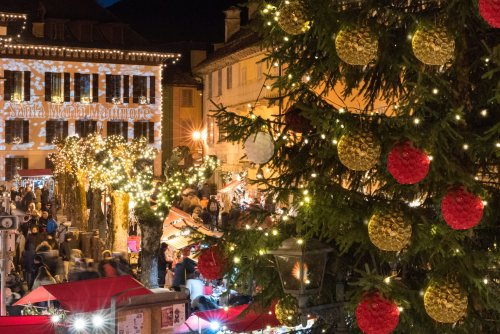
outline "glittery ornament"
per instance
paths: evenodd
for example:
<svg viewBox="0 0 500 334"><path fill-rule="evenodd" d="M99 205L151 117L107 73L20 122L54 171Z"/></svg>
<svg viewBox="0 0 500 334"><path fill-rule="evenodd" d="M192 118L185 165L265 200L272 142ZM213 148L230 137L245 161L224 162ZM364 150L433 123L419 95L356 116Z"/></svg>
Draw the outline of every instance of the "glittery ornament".
<svg viewBox="0 0 500 334"><path fill-rule="evenodd" d="M480 13L484 20L488 22L491 26L496 28L500 28L500 0L479 0L479 9Z"/></svg>
<svg viewBox="0 0 500 334"><path fill-rule="evenodd" d="M340 31L335 41L335 44L338 56L346 63L352 65L366 65L377 57L378 42L374 35L370 32L369 28L363 26L359 26L354 28L346 28Z"/></svg>
<svg viewBox="0 0 500 334"><path fill-rule="evenodd" d="M437 25L439 26L423 26L415 32L412 42L413 50L416 57L425 64L430 65L443 65L453 57L455 46L455 42L451 35L447 31L446 27Z"/></svg>
<svg viewBox="0 0 500 334"><path fill-rule="evenodd" d="M275 307L275 313L276 317L281 324L288 327L294 327L300 325L300 318L298 312L297 314L298 303L297 299L291 295L287 295L278 302Z"/></svg>
<svg viewBox="0 0 500 334"><path fill-rule="evenodd" d="M387 334L393 331L399 323L399 310L396 304L380 297L379 292L377 292L371 297L365 297L361 302L356 309L356 321L361 331L367 334Z"/></svg>
<svg viewBox="0 0 500 334"><path fill-rule="evenodd" d="M279 10L278 23L281 28L287 33L291 35L297 35L302 33L306 31L309 24L309 19L307 15L307 10L300 1L285 1Z"/></svg>
<svg viewBox="0 0 500 334"><path fill-rule="evenodd" d="M302 133L307 132L310 128L310 120L301 115L302 110L294 105L286 111L285 116L285 122L291 131L298 133Z"/></svg>
<svg viewBox="0 0 500 334"><path fill-rule="evenodd" d="M210 247L200 254L198 261L198 270L203 277L207 279L212 280L221 278L221 273L225 266L227 259L223 257L220 251L215 247Z"/></svg>
<svg viewBox="0 0 500 334"><path fill-rule="evenodd" d="M409 242L411 237L412 229L411 225L405 219L403 211L397 208L388 213L379 213L372 216L368 225L368 230L370 239L374 245L383 250L388 251L399 251L405 247Z"/></svg>
<svg viewBox="0 0 500 334"><path fill-rule="evenodd" d="M274 154L275 146L274 141L270 134L263 132L258 132L258 133L250 135L245 142L245 149L247 156L252 163L259 164L263 164L268 162L272 158Z"/></svg>
<svg viewBox="0 0 500 334"><path fill-rule="evenodd" d="M468 298L464 291L460 287L459 283L452 279L448 283L443 285L433 284L427 290L424 296L424 303L427 314L436 321L444 323L455 323L465 316L467 311Z"/></svg>
<svg viewBox="0 0 500 334"><path fill-rule="evenodd" d="M338 146L338 153L340 161L347 167L350 169L358 171L365 171L375 166L379 159L381 151L381 147L370 132L363 132L361 133L353 134L351 133L343 135L340 140Z"/></svg>
<svg viewBox="0 0 500 334"><path fill-rule="evenodd" d="M458 190L449 192L443 199L441 205L443 217L447 224L456 230L459 229L467 229L476 226L482 218L484 205L481 199L473 194L465 191L462 185Z"/></svg>
<svg viewBox="0 0 500 334"><path fill-rule="evenodd" d="M404 145L396 145L389 155L388 158L388 169L392 176L401 184L413 184L418 182L425 178L429 170L430 159L427 155L417 148L412 146L409 141L406 141Z"/></svg>

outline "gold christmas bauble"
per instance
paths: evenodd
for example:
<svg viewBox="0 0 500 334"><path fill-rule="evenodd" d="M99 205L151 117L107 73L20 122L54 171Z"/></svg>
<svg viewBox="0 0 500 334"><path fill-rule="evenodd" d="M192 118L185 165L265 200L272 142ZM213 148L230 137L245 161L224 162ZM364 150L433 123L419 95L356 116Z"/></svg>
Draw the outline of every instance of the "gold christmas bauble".
<svg viewBox="0 0 500 334"><path fill-rule="evenodd" d="M381 152L381 148L371 132L362 132L361 133L353 134L352 133L343 135L340 140L338 146L338 154L340 160L347 168L358 171L365 171L370 169L378 162Z"/></svg>
<svg viewBox="0 0 500 334"><path fill-rule="evenodd" d="M429 65L443 65L453 57L455 46L455 41L444 26L423 26L417 30L412 41L412 45L415 56L423 63Z"/></svg>
<svg viewBox="0 0 500 334"><path fill-rule="evenodd" d="M296 298L288 294L287 296L279 300L275 307L275 313L276 317L281 324L288 327L294 327L300 325L300 319L299 315L297 311L298 306L298 302Z"/></svg>
<svg viewBox="0 0 500 334"><path fill-rule="evenodd" d="M374 245L383 250L388 251L401 251L409 242L411 237L412 229L411 225L405 221L404 212L398 209L396 209L388 213L379 213L372 216L368 225L368 230L370 239Z"/></svg>
<svg viewBox="0 0 500 334"><path fill-rule="evenodd" d="M424 303L427 314L436 321L446 323L454 323L458 321L466 315L468 300L467 296L460 286L459 283L452 279L450 279L447 284L443 285L433 284L427 290L424 296Z"/></svg>
<svg viewBox="0 0 500 334"><path fill-rule="evenodd" d="M279 10L278 21L279 26L287 33L291 35L297 35L302 33L306 31L309 25L309 19L307 15L307 10L300 1L285 1Z"/></svg>
<svg viewBox="0 0 500 334"><path fill-rule="evenodd" d="M354 28L346 28L340 31L335 41L335 44L338 56L346 63L352 65L366 65L377 57L378 42L374 35L370 32L369 28L363 26L359 26Z"/></svg>

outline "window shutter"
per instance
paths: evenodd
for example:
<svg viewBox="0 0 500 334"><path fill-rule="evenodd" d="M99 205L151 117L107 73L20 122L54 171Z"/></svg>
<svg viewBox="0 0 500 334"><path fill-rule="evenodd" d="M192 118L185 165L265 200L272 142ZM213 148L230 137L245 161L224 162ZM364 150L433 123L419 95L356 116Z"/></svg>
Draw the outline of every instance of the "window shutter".
<svg viewBox="0 0 500 334"><path fill-rule="evenodd" d="M25 143L29 143L29 120L25 120L21 121L23 122L22 131L23 129L23 144Z"/></svg>
<svg viewBox="0 0 500 334"><path fill-rule="evenodd" d="M134 122L134 138L140 138L142 135L142 127L140 122Z"/></svg>
<svg viewBox="0 0 500 334"><path fill-rule="evenodd" d="M12 143L13 137L13 121L11 120L6 120L5 123L5 142L9 144Z"/></svg>
<svg viewBox="0 0 500 334"><path fill-rule="evenodd" d="M28 160L28 158L21 158L22 160L22 169L29 169Z"/></svg>
<svg viewBox="0 0 500 334"><path fill-rule="evenodd" d="M108 121L107 124L107 137L112 136L110 135L115 135L115 127L116 123L111 121Z"/></svg>
<svg viewBox="0 0 500 334"><path fill-rule="evenodd" d="M71 102L70 97L71 96L70 73L65 73L63 74L64 86L64 102Z"/></svg>
<svg viewBox="0 0 500 334"><path fill-rule="evenodd" d="M68 130L69 126L68 121L62 121L63 131L63 139L64 139L68 137Z"/></svg>
<svg viewBox="0 0 500 334"><path fill-rule="evenodd" d="M111 103L112 89L113 88L111 82L111 74L106 74L106 103ZM108 123L109 125L109 122Z"/></svg>
<svg viewBox="0 0 500 334"><path fill-rule="evenodd" d="M153 144L155 139L154 136L154 122L149 122L148 125L149 125L149 129L148 133L149 141L150 144Z"/></svg>
<svg viewBox="0 0 500 334"><path fill-rule="evenodd" d="M14 177L15 169L15 158L5 158L5 177L6 181L12 181Z"/></svg>
<svg viewBox="0 0 500 334"><path fill-rule="evenodd" d="M124 137L125 141L128 141L128 122L121 122L122 126L122 136Z"/></svg>
<svg viewBox="0 0 500 334"><path fill-rule="evenodd" d="M80 120L75 120L75 134L77 134L81 139L82 135L81 127L82 125L82 121Z"/></svg>
<svg viewBox="0 0 500 334"><path fill-rule="evenodd" d="M52 144L54 137L54 135L55 121L49 120L47 121L46 122L46 143Z"/></svg>
<svg viewBox="0 0 500 334"><path fill-rule="evenodd" d="M29 71L24 71L24 101L30 101L30 92L31 76L31 72Z"/></svg>
<svg viewBox="0 0 500 334"><path fill-rule="evenodd" d="M45 72L45 101L51 102L52 88L52 72Z"/></svg>
<svg viewBox="0 0 500 334"><path fill-rule="evenodd" d="M129 103L129 94L130 96L129 87L129 75L125 75L123 76L124 84L124 90L123 99L123 103Z"/></svg>
<svg viewBox="0 0 500 334"><path fill-rule="evenodd" d="M139 101L139 77L135 75L133 77L133 103L138 103Z"/></svg>
<svg viewBox="0 0 500 334"><path fill-rule="evenodd" d="M98 103L99 93L99 75L97 74L92 74L92 102L94 103Z"/></svg>
<svg viewBox="0 0 500 334"><path fill-rule="evenodd" d="M74 101L76 102L80 102L80 80L81 76L80 73L75 73L74 76Z"/></svg>
<svg viewBox="0 0 500 334"><path fill-rule="evenodd" d="M150 98L149 103L151 104L155 104L155 94L156 90L155 86L155 76L151 76L149 77L150 85Z"/></svg>
<svg viewBox="0 0 500 334"><path fill-rule="evenodd" d="M13 87L12 72L9 70L5 70L4 73L4 78L6 79L4 85L4 100L6 101L10 101L11 99L12 85Z"/></svg>
<svg viewBox="0 0 500 334"><path fill-rule="evenodd" d="M231 89L232 87L232 66L228 66L227 69L227 89Z"/></svg>

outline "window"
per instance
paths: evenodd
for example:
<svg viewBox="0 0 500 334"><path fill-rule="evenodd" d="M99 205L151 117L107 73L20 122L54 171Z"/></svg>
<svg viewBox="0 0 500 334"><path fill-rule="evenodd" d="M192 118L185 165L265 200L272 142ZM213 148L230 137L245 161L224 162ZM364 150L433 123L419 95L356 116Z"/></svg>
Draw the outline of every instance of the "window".
<svg viewBox="0 0 500 334"><path fill-rule="evenodd" d="M64 75L61 73L45 72L45 101L47 101L55 103L70 102L70 77L69 73L64 73ZM63 76L64 78L64 85L63 82Z"/></svg>
<svg viewBox="0 0 500 334"><path fill-rule="evenodd" d="M78 136L82 138L86 138L89 134L97 132L97 121L91 120L76 120L75 123L75 132Z"/></svg>
<svg viewBox="0 0 500 334"><path fill-rule="evenodd" d="M60 139L60 140L64 139L68 137L68 121L50 120L49 119L46 123L46 143L52 144L55 138L56 139Z"/></svg>
<svg viewBox="0 0 500 334"><path fill-rule="evenodd" d="M247 80L247 68L242 68L241 79L241 85L245 85Z"/></svg>
<svg viewBox="0 0 500 334"><path fill-rule="evenodd" d="M133 103L144 104L155 104L155 92L156 88L155 81L155 76L146 77L148 76L133 76ZM149 79L149 102L148 99L148 77Z"/></svg>
<svg viewBox="0 0 500 334"><path fill-rule="evenodd" d="M121 88L121 76L119 75L115 75L107 74L106 77L106 102L109 103L118 104L122 103Z"/></svg>
<svg viewBox="0 0 500 334"><path fill-rule="evenodd" d="M228 66L227 69L227 89L231 89L232 87L232 66Z"/></svg>
<svg viewBox="0 0 500 334"><path fill-rule="evenodd" d="M128 122L122 121L108 121L107 124L107 137L114 135L122 135L127 142L128 138Z"/></svg>
<svg viewBox="0 0 500 334"><path fill-rule="evenodd" d="M93 73L92 78L92 95L91 92L91 74L85 74L75 73L74 78L75 102L79 102L87 104L93 102L98 102L97 97L98 99L98 75ZM94 95L94 98L91 97Z"/></svg>
<svg viewBox="0 0 500 334"><path fill-rule="evenodd" d="M17 170L24 169L28 169L28 158L19 157L15 157L13 158L5 158L5 180L8 181L12 181L17 173Z"/></svg>
<svg viewBox="0 0 500 334"><path fill-rule="evenodd" d="M208 144L214 144L215 138L215 131L214 127L215 121L213 117L208 117Z"/></svg>
<svg viewBox="0 0 500 334"><path fill-rule="evenodd" d="M260 64L257 64L257 79L260 80L261 80L263 76L262 63L258 63Z"/></svg>
<svg viewBox="0 0 500 334"><path fill-rule="evenodd" d="M218 70L218 96L221 96L222 94L222 69Z"/></svg>
<svg viewBox="0 0 500 334"><path fill-rule="evenodd" d="M45 169L49 169L53 171L54 171L54 163L49 159L51 158L46 157L45 160Z"/></svg>
<svg viewBox="0 0 500 334"><path fill-rule="evenodd" d="M52 26L50 38L53 40L64 40L64 25L63 23L55 22L57 23L52 23Z"/></svg>
<svg viewBox="0 0 500 334"><path fill-rule="evenodd" d="M208 98L211 99L212 97L212 89L213 83L212 74L211 72L208 76Z"/></svg>
<svg viewBox="0 0 500 334"><path fill-rule="evenodd" d="M134 138L146 137L144 138L148 139L149 144L150 143L154 143L154 122L134 122Z"/></svg>
<svg viewBox="0 0 500 334"><path fill-rule="evenodd" d="M191 89L182 89L181 92L181 107L192 107L194 106L193 99L193 90Z"/></svg>
<svg viewBox="0 0 500 334"><path fill-rule="evenodd" d="M6 80L4 90L4 101L13 101L17 102L26 101L30 101L30 87L31 71L12 71L4 70L4 76Z"/></svg>
<svg viewBox="0 0 500 334"><path fill-rule="evenodd" d="M223 132L220 126L219 125L219 129L218 140L220 141L224 139L228 134L227 132ZM223 122L226 122L227 120L228 119L224 119Z"/></svg>
<svg viewBox="0 0 500 334"><path fill-rule="evenodd" d="M9 144L22 144L29 143L29 120L5 120L5 142Z"/></svg>

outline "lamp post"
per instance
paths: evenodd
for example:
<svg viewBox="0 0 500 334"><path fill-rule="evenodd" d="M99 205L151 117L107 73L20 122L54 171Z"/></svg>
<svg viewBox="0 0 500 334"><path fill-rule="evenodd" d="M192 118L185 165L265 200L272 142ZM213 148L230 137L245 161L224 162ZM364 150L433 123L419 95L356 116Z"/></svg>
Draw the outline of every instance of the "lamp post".
<svg viewBox="0 0 500 334"><path fill-rule="evenodd" d="M334 250L333 249L317 240L312 240L304 241L301 239L289 238L284 240L278 250L270 251L268 253L274 255L278 268L282 285L284 292L292 295L297 298L299 305L299 310L302 314L301 321L303 327L307 326L307 320L306 307L309 296L322 290L328 253Z"/></svg>

